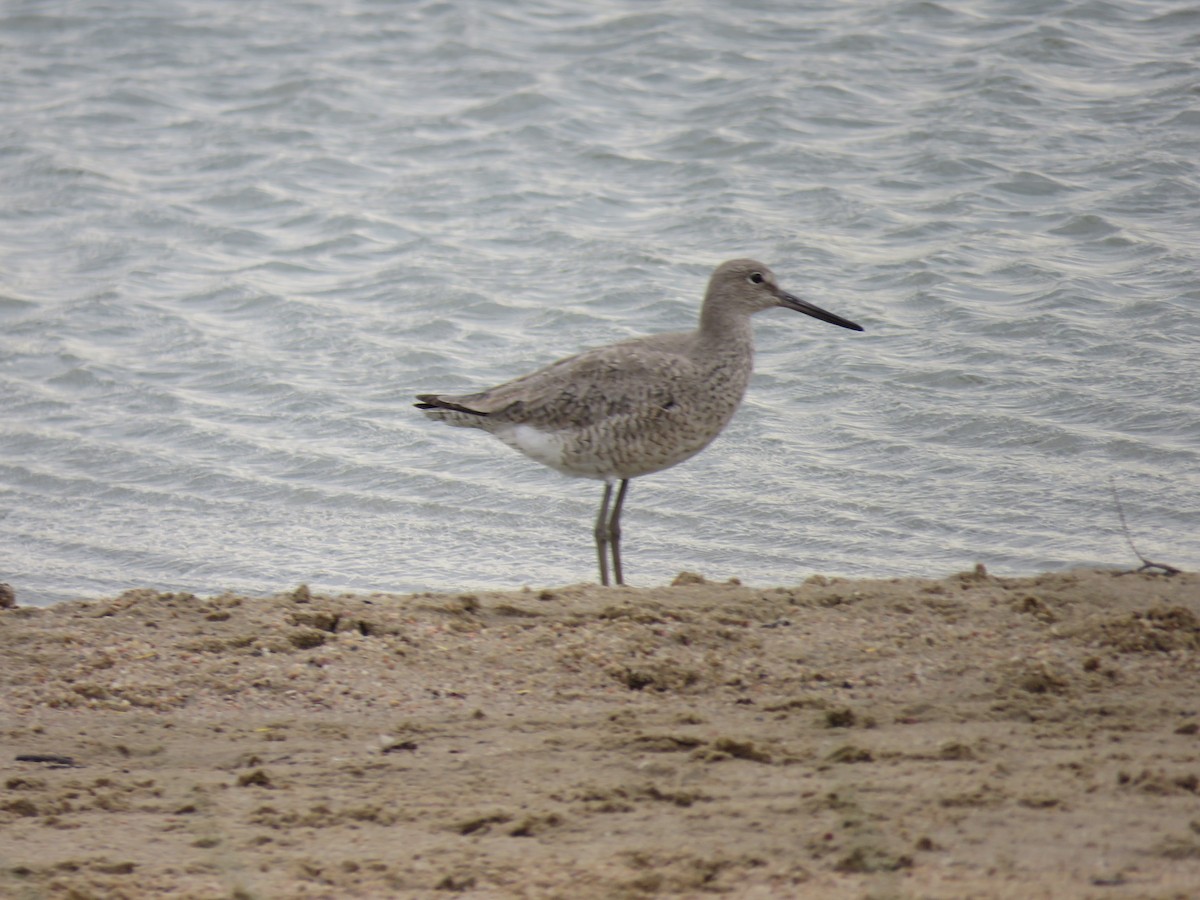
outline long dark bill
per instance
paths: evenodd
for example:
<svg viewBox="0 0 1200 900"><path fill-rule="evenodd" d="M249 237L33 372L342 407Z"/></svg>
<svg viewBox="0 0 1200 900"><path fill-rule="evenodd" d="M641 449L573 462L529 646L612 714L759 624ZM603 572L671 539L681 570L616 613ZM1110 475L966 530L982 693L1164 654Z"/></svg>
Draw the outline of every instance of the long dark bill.
<svg viewBox="0 0 1200 900"><path fill-rule="evenodd" d="M784 307L803 313L828 323L859 332L863 331L862 326L801 299L789 293L780 291L779 298Z"/></svg>

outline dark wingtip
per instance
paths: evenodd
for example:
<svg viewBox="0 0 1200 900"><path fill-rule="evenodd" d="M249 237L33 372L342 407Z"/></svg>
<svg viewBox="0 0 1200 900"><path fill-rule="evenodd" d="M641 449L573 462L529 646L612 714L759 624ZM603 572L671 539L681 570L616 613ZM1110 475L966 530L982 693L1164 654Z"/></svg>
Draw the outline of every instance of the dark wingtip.
<svg viewBox="0 0 1200 900"><path fill-rule="evenodd" d="M441 398L436 395L417 395L418 402L413 405L420 410L440 409L450 410L476 416L485 416L489 414Z"/></svg>

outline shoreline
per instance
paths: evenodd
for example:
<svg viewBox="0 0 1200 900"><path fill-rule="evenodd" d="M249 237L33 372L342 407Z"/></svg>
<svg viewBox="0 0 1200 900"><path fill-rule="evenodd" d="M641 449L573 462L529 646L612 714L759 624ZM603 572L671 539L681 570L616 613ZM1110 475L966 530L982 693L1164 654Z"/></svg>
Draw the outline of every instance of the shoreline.
<svg viewBox="0 0 1200 900"><path fill-rule="evenodd" d="M1 610L4 745L0 822L7 838L0 894L42 897L210 897L573 896L861 896L865 893L941 897L1184 896L1200 879L1200 578L1083 570L1001 579L978 569L942 579L814 579L797 586L764 588L691 579L656 588L569 587L437 594L323 594L303 587L264 598L129 591L113 598Z"/></svg>

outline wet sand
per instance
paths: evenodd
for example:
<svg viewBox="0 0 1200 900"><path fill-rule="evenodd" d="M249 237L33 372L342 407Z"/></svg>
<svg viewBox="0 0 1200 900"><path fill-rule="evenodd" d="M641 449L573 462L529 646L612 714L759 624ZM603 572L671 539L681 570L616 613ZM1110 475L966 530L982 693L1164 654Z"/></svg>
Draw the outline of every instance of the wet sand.
<svg viewBox="0 0 1200 900"><path fill-rule="evenodd" d="M578 586L504 593L327 596L303 587L269 598L131 592L107 600L0 610L1 897L89 898L618 897L656 896L1022 898L1195 896L1200 887L1200 577L1080 571L1009 580L978 570L938 580L811 580L794 587L758 588L681 576L677 585L648 589Z"/></svg>

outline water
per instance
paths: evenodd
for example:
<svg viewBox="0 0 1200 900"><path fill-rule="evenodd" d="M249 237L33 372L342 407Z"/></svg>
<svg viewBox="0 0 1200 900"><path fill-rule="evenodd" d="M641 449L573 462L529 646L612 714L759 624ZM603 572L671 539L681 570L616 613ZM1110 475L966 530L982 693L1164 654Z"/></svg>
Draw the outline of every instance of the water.
<svg viewBox="0 0 1200 900"><path fill-rule="evenodd" d="M1002 574L1093 564L1133 565L1109 489L1115 481L1134 537L1145 555L1186 568L1200 566L1200 94L1200 12L1181 0L1008 3L705 3L650 8L631 0L286 4L201 0L54 3L13 0L0 11L0 528L0 576L31 604L140 586L204 592L290 588L415 590L542 585L594 579L590 529L601 486L556 476L480 434L435 426L408 405L417 391L459 392L495 383L582 348L645 332L691 328L708 271L723 259L750 254L771 264L787 288L868 328L857 336L781 310L757 318L758 368L747 402L724 436L693 461L634 483L624 524L630 583L659 584L684 568L759 584L794 582L813 572L869 576L946 573L981 561Z"/></svg>

